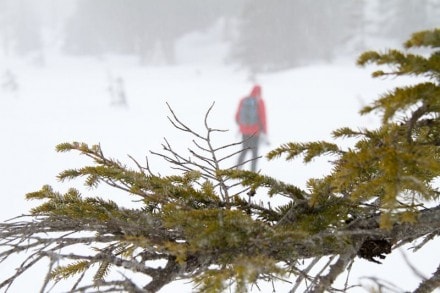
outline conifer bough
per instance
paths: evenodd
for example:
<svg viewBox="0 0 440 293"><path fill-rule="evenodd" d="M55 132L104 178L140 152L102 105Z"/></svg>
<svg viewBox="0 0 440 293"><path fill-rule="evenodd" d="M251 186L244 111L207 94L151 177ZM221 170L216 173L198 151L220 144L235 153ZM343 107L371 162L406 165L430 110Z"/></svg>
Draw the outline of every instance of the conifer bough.
<svg viewBox="0 0 440 293"><path fill-rule="evenodd" d="M196 292L220 292L229 288L237 292L245 292L262 281L273 282L275 288L281 282L289 282L290 292L348 291L359 286L356 280L348 280L343 287L334 288L336 278L350 271L352 264L363 259L379 264L398 247L411 243L416 251L438 236L440 229L439 191L435 181L440 176L440 84L440 29L415 33L405 44L405 48L427 48L432 53L425 56L394 50L382 52L366 52L359 57L358 65L375 64L386 68L374 72L373 76L394 76L409 75L423 78L423 82L394 89L361 110L361 114L376 113L383 119L377 129L338 129L333 132L334 141L296 142L286 143L269 152L266 157L270 160L282 157L289 161L301 156L305 164L320 156L332 156L332 171L320 178L311 178L307 183L307 191L263 174L242 170L232 163L240 152L239 142L218 146L214 144L213 136L222 134L223 130L210 128L208 120L212 105L206 113L204 133L198 133L181 121L170 106L170 121L174 127L195 138L186 155L178 152L170 141L164 140L162 152L150 152L170 163L176 175L162 176L155 173L146 160L146 167L130 157L133 168L105 155L101 146L75 142L57 145L57 152L75 151L90 158L93 164L81 168L65 170L58 175L61 181L83 179L90 193L104 184L121 194L133 197L138 207L130 208L111 200L94 196L84 196L76 188L60 194L47 184L38 191L27 194L27 198L40 203L27 214L0 224L0 262L5 264L12 258L21 257L21 264L1 281L0 288L11 291L22 275L40 262L48 261L48 269L40 292L48 292L55 288L66 288L65 279L70 280L68 290L72 292L155 292L176 280L191 280ZM428 279L421 278L417 288L403 288L417 292L431 292L440 286L440 266ZM350 147L340 147L335 140L351 137L356 142ZM376 279L378 289L391 285ZM269 203L257 202L255 194L266 198ZM270 204L280 198L286 203L281 205Z"/></svg>

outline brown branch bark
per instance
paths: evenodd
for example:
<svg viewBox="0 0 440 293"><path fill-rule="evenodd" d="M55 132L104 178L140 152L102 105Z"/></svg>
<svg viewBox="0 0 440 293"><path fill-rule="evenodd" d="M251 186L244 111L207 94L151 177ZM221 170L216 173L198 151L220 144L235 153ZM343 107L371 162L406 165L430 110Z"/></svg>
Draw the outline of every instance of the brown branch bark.
<svg viewBox="0 0 440 293"><path fill-rule="evenodd" d="M144 287L144 288L147 292L151 292L151 293L159 291L162 287L172 282L177 276L179 272L180 268L179 264L177 263L173 257L170 257L167 262L166 266L162 269L157 271L156 273L152 275L153 280Z"/></svg>
<svg viewBox="0 0 440 293"><path fill-rule="evenodd" d="M357 252L354 248L353 250L339 256L338 260L334 264L330 266L330 270L328 274L317 279L319 281L315 285L309 292L312 293L322 293L331 287L333 283L340 274L342 274L356 256Z"/></svg>
<svg viewBox="0 0 440 293"><path fill-rule="evenodd" d="M416 293L425 293L432 292L436 289L440 287L440 264L435 272L434 272L432 277L423 281L419 284L419 287L413 292Z"/></svg>
<svg viewBox="0 0 440 293"><path fill-rule="evenodd" d="M396 246L411 242L424 236L438 234L440 230L440 207L420 211L417 223L396 223L390 231L379 228L379 215L366 219L362 219L351 222L344 228L326 231L305 237L286 237L276 240L263 237L254 240L233 251L198 251L192 266L185 268L176 262L171 255L163 254L163 258L168 258L168 262L165 268L157 270L149 270L140 263L143 269L134 271L141 271L154 279L144 288L151 292L155 292L178 277L191 278L200 273L211 264L216 264L222 253L240 255L245 255L250 253L262 253L284 262L288 253L295 255L295 259L303 259L307 258L340 255L338 261L332 265L328 274L319 278L312 292L323 292L324 288L329 288L336 277L342 273L350 262L358 255L360 245L367 239L387 239ZM19 252L31 249L35 251L33 258L24 262L22 268L26 269L35 259L39 260L43 257L51 257L51 252L59 256L69 258L60 252L61 249L78 244L90 245L90 243L108 243L123 239L126 232L130 235L142 235L154 243L176 239L185 239L177 230L170 231L162 228L161 222L151 219L128 223L117 219L102 223L95 222L89 219L72 219L61 216L53 218L37 217L31 223L26 221L5 223L0 223L0 243L5 249L0 252L0 262ZM440 266L431 279L422 282L416 292L429 292L430 288L437 286L440 278ZM104 236L90 237L79 237L71 233L93 231ZM118 266L130 267L133 263L121 259L120 263L111 258L111 263ZM3 283L2 287L9 286L21 273L17 273ZM289 226L284 227L273 227L286 234ZM146 259L142 258L142 262L149 260L148 252L144 252ZM109 229L120 232L113 235L109 235ZM58 236L60 232L66 233L62 237ZM139 225L147 222L151 225ZM156 252L151 248L152 255Z"/></svg>

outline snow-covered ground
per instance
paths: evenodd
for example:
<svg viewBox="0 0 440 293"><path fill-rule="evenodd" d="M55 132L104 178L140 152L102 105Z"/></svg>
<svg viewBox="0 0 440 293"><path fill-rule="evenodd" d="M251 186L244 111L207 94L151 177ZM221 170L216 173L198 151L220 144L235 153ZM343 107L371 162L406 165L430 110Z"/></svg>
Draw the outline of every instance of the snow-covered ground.
<svg viewBox="0 0 440 293"><path fill-rule="evenodd" d="M224 45L208 46L211 40L194 35L182 40L178 49L179 65L172 67L158 65L140 67L134 58L109 56L99 59L66 57L47 54L44 67L14 58L0 57L0 77L7 68L15 75L19 87L16 93L0 88L0 128L2 139L0 146L0 168L2 192L0 199L1 221L27 212L33 204L24 200L24 194L40 189L43 184L50 184L61 192L74 185L88 195L94 192L83 188L81 182L59 183L55 177L60 171L90 163L87 159L76 154L58 154L54 149L58 143L76 141L92 144L100 143L105 153L129 164L129 154L142 163L148 154L152 170L165 174L173 171L160 159L150 155L149 150L160 151L164 136L183 153L190 142L190 138L178 132L168 121L167 101L182 121L202 132L204 117L210 105L216 102L208 120L212 127L231 130L216 137L218 144L237 141L239 137L233 119L239 98L248 93L254 83L244 71L222 64L222 52L227 49ZM375 80L370 77L371 70L355 67L355 56L329 64L318 64L286 71L255 76L262 88L267 107L270 146L262 147L262 154L285 142L331 139L331 131L342 126L361 127L374 127L379 122L376 116L359 116L358 110L395 85L410 82L409 80ZM362 277L384 277L397 282L401 289L414 289L419 280L403 261L402 254L396 251L380 265L361 260L355 263L350 276L355 283ZM322 176L330 167L324 159L305 166L299 161L287 162L282 159L269 162L262 158L259 165L263 173L304 188L307 178ZM428 245L414 258L407 252L412 262L429 276L438 264L440 254L433 245ZM127 107L113 106L108 83L118 77L123 78L127 99ZM12 288L9 292L34 292L40 283L38 271ZM191 284L179 283L179 292L191 292ZM161 292L176 292L176 284L164 288ZM284 284L279 292L287 291L290 284ZM187 45L195 42L198 46L188 49ZM365 292L365 289L354 289L353 292Z"/></svg>

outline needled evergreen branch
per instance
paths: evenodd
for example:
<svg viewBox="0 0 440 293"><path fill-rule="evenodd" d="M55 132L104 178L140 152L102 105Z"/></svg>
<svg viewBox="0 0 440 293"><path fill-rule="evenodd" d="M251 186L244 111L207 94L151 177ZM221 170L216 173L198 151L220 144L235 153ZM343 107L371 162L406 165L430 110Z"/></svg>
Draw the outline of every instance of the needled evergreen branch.
<svg viewBox="0 0 440 293"><path fill-rule="evenodd" d="M363 108L360 113L365 114L375 111L379 111L383 113L382 119L383 123L388 123L391 119L395 118L397 114L404 115L410 109L414 107L420 107L420 104L424 105L425 112L422 114L436 113L440 112L440 104L438 97L440 94L440 88L434 83L430 82L426 82L415 85L397 88L395 90L391 91L377 100L371 105Z"/></svg>
<svg viewBox="0 0 440 293"><path fill-rule="evenodd" d="M295 186L275 179L269 176L259 174L254 172L243 170L235 170L230 169L226 170L218 170L219 175L226 176L232 179L236 179L240 180L240 184L246 187L250 187L250 192L255 193L257 192L257 189L261 187L268 188L267 195L271 196L278 195L284 196L296 200L294 199L302 200L307 197L307 193L299 188Z"/></svg>
<svg viewBox="0 0 440 293"><path fill-rule="evenodd" d="M418 32L412 34L409 40L408 40L404 43L404 47L408 49L416 47L424 47L439 48L440 46L440 29L435 29L431 30L427 30Z"/></svg>
<svg viewBox="0 0 440 293"><path fill-rule="evenodd" d="M398 247L423 238L416 249L438 236L440 229L440 207L425 208L424 203L438 200L439 194L435 182L440 175L440 108L438 80L394 89L363 109L360 113L381 112L382 124L376 129L342 127L332 132L334 139L349 138L353 145L344 148L336 143L323 141L285 143L269 153L266 158L273 159L285 156L287 161L303 156L303 162L308 163L321 156L329 155L335 158L329 162L332 168L324 177L308 179L306 191L264 174L237 169L238 165L228 165L228 160L241 152L233 150L237 143L214 146L213 135L225 132L210 127L208 121L213 105L208 110L204 118L205 132L197 132L180 120L168 104L171 126L193 137L193 146L187 149L188 155L180 154L166 138L162 152L151 152L168 162L178 174L167 176L154 175L149 165L143 167L131 157L138 169L133 170L117 160L107 157L100 146L76 142L59 144L56 149L60 152L75 151L93 160L91 166L63 171L58 177L61 181L83 179L91 192L103 184L140 198L137 208L127 208L118 202L94 196L83 196L78 189L72 188L61 194L46 184L38 191L27 194L27 199L39 201L29 218L19 218L7 223L0 223L0 263L27 252L17 268L0 285L7 289L25 272L41 261L48 259L51 267L43 285L43 289L67 279L75 280L71 292L99 290L135 292L156 292L176 279L192 279L202 292L218 292L231 288L240 293L261 281L277 281L289 276L298 276L293 292L302 284L310 292L334 291L333 283L358 257L379 264ZM379 72L375 75L421 75L435 79L440 63L438 51L427 57L390 50L384 53L367 52L358 59L359 64L390 65L390 73ZM406 46L437 46L438 30L414 35ZM438 269L432 278L421 282L418 291L438 287ZM106 280L115 269L124 273L118 280ZM133 273L146 277L134 283ZM313 258L309 266L301 267L302 262ZM83 253L78 253L77 247L85 248ZM280 197L284 203L275 204ZM160 260L163 266L154 266Z"/></svg>
<svg viewBox="0 0 440 293"><path fill-rule="evenodd" d="M372 73L372 77L377 77L389 75L394 75L398 76L403 75L411 75L432 77L436 75L437 69L429 61L429 60L421 56L412 54L405 54L397 50L389 50L385 53L369 52L365 52L358 58L357 63L358 65L363 66L373 63L379 65L388 65L392 68L388 73L381 70L378 70Z"/></svg>
<svg viewBox="0 0 440 293"><path fill-rule="evenodd" d="M286 160L292 160L299 156L299 155L304 154L303 162L308 163L314 159L314 158L325 154L340 155L342 152L336 144L323 141L316 141L318 142L300 143L290 143L284 144L277 148L269 152L266 156L269 160L279 157L285 154L286 156Z"/></svg>
<svg viewBox="0 0 440 293"><path fill-rule="evenodd" d="M74 275L79 274L87 270L90 266L90 261L86 260L81 260L83 261L77 261L65 266L59 266L55 268L55 269L51 271L51 278L56 280L65 279L71 278Z"/></svg>
<svg viewBox="0 0 440 293"><path fill-rule="evenodd" d="M343 127L333 131L332 134L334 138L357 138L355 137L365 136L365 134L366 130L355 131L347 127Z"/></svg>

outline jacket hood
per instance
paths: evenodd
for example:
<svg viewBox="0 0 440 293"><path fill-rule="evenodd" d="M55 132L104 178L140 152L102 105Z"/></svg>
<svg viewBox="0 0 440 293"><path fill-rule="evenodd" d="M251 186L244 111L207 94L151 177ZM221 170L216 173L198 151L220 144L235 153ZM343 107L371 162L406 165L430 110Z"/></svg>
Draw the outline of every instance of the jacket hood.
<svg viewBox="0 0 440 293"><path fill-rule="evenodd" d="M261 97L261 86L259 85L255 85L252 89L251 94L249 95L257 97Z"/></svg>

